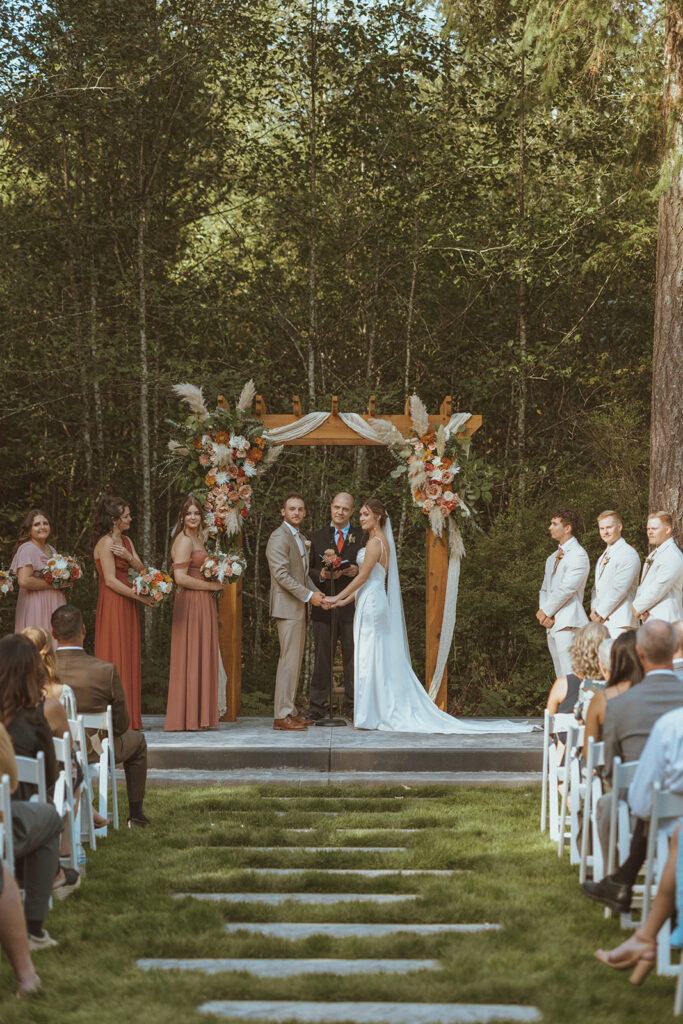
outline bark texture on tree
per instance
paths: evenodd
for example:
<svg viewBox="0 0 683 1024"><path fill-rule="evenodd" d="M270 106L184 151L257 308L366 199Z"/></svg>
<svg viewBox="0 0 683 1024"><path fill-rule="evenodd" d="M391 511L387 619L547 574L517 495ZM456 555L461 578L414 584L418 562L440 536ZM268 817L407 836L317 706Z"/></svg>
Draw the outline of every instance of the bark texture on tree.
<svg viewBox="0 0 683 1024"><path fill-rule="evenodd" d="M663 111L666 148L664 159L664 187L659 202L659 209L652 389L650 486L650 510L667 510L675 516L675 534L680 542L683 534L683 109L683 2L677 0L668 7L664 61L665 72L663 102Z"/></svg>

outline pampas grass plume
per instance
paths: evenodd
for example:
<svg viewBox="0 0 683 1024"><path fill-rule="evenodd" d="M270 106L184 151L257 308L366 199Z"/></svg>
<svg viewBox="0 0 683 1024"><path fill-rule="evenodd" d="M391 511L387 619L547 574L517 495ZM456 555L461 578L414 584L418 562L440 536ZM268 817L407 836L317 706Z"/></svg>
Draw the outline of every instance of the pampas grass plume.
<svg viewBox="0 0 683 1024"><path fill-rule="evenodd" d="M174 385L172 389L175 394L189 405L192 411L204 417L209 417L209 411L206 406L203 394L202 388L186 382Z"/></svg>

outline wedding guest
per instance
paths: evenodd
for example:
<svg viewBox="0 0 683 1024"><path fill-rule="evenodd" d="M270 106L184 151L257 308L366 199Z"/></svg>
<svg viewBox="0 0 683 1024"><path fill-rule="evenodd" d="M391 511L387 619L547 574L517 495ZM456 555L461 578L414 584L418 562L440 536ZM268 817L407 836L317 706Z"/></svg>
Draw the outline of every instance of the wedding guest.
<svg viewBox="0 0 683 1024"><path fill-rule="evenodd" d="M15 857L22 873L25 893L25 908L30 950L52 947L57 944L43 928L53 890L58 886L73 891L81 883L77 872L59 867L59 849L63 823L53 806L49 803L29 802L36 788L21 782L12 795L12 823ZM9 733L16 755L34 758L40 750L44 754L46 783L49 790L54 786L58 773L51 733L40 693L44 671L37 650L29 639L17 633L0 639L0 722ZM56 707L63 711L55 700Z"/></svg>
<svg viewBox="0 0 683 1024"><path fill-rule="evenodd" d="M644 563L639 586L634 599L632 610L637 619L643 622L650 617L670 622L676 621L683 618L683 554L675 543L672 535L673 529L673 517L668 513L660 511L650 514L647 521L647 530L648 542L653 549Z"/></svg>
<svg viewBox="0 0 683 1024"><path fill-rule="evenodd" d="M604 641L598 653L600 662L605 669L606 687L595 694L589 705L585 721L584 744L584 759L587 755L588 741L591 736L596 743L602 740L606 706L608 701L626 691L643 679L643 670L636 651L636 630L630 630L621 634L614 641ZM603 646L608 643L612 644L609 653L603 654ZM609 665L603 665L606 656Z"/></svg>
<svg viewBox="0 0 683 1024"><path fill-rule="evenodd" d="M0 946L7 954L17 979L16 996L37 990L41 984L31 959L25 911L20 891L16 881L6 866L0 862ZM11 795L15 792L18 784L18 771L12 742L4 726L0 724L0 776L8 775ZM19 842L25 832L26 820L22 813L28 805L12 802L12 831L14 837L15 827L15 814ZM32 815L35 822L36 813L52 818L53 827L59 820L56 812L47 805L34 804ZM35 883L31 875L35 875L35 861L32 857L28 868L32 886L31 901L35 901ZM49 888L51 884L51 876L49 872L46 879L47 902L49 900ZM41 928L42 937L46 945L49 937ZM56 944L51 938L49 944ZM25 868L25 864L16 866Z"/></svg>
<svg viewBox="0 0 683 1024"><path fill-rule="evenodd" d="M27 626L40 626L49 632L51 613L66 602L65 589L57 589L42 578L41 573L50 557L58 553L47 541L51 531L49 519L42 510L35 508L29 511L20 526L9 571L16 573L19 591L15 615L15 632L20 632Z"/></svg>
<svg viewBox="0 0 683 1024"><path fill-rule="evenodd" d="M86 654L83 648L85 629L80 609L72 605L65 605L54 613L52 623L53 634L57 642L57 664L60 677L68 681L75 693L79 711L85 714L104 712L111 704L113 721L115 762L123 764L129 804L128 827L132 829L150 825L143 809L147 770L147 744L143 733L129 728L129 718L124 691L116 666ZM95 734L89 737L90 760L97 760L99 751L94 748L100 742Z"/></svg>
<svg viewBox="0 0 683 1024"><path fill-rule="evenodd" d="M225 585L203 579L200 569L208 554L204 546L204 519L202 506L198 499L190 495L181 505L172 536L171 557L174 579L177 586L172 619L169 683L165 731L189 731L218 726L218 627L216 601L213 595L223 590Z"/></svg>
<svg viewBox="0 0 683 1024"><path fill-rule="evenodd" d="M573 632L573 639L569 652L572 662L573 671L556 679L549 693L546 706L550 714L563 713L573 713L579 700L582 684L587 680L603 679L598 654L600 646L609 636L606 626L600 623L587 623L583 627ZM557 745L563 747L566 740L566 733L562 732L556 736Z"/></svg>
<svg viewBox="0 0 683 1024"><path fill-rule="evenodd" d="M132 518L128 503L120 497L104 496L96 508L93 529L94 558L99 580L94 647L96 658L117 666L126 696L131 728L141 730L141 654L140 625L136 602L153 605L152 600L136 594L128 578L129 570L143 572L144 566L132 542L125 534L129 530Z"/></svg>
<svg viewBox="0 0 683 1024"><path fill-rule="evenodd" d="M640 568L640 559L634 548L622 537L623 525L620 515L612 510L605 510L597 518L600 535L607 546L595 566L595 579L591 597L591 620L605 623L614 638L622 632L637 625L632 606L637 591Z"/></svg>
<svg viewBox="0 0 683 1024"><path fill-rule="evenodd" d="M71 688L59 680L57 673L57 667L55 653L55 641L53 636L42 627L31 626L21 630L22 634L32 641L38 651L45 670L45 676L42 689L43 698L53 698L59 701L67 712L67 716L74 718L77 712L75 697ZM71 709L75 714L69 714Z"/></svg>
<svg viewBox="0 0 683 1024"><path fill-rule="evenodd" d="M322 605L324 595L316 589L309 575L309 543L301 535L299 528L306 514L305 502L300 494L292 493L285 498L281 510L283 522L269 537L266 552L271 578L270 601L270 613L277 623L280 651L276 675L274 702L274 730L302 731L313 721L296 715L295 701L304 648L306 627L306 606L309 602L314 606Z"/></svg>
<svg viewBox="0 0 683 1024"><path fill-rule="evenodd" d="M332 595L332 580L338 591L345 586L348 578L352 578L358 574L357 556L366 539L362 530L351 523L354 510L353 496L346 492L341 492L332 499L330 524L312 533L311 540L309 574L314 584L326 595ZM311 615L315 644L315 662L310 688L309 717L315 721L323 719L329 698L331 669L331 652L337 648L337 637L341 642L345 681L344 714L353 719L354 689L354 643L353 638L355 601L333 612L320 607L312 606ZM325 552L330 550L346 564L336 571L327 567L324 562Z"/></svg>
<svg viewBox="0 0 683 1024"><path fill-rule="evenodd" d="M588 622L583 605L584 591L590 568L588 555L578 541L579 525L578 515L571 509L560 509L551 518L549 529L550 536L558 545L557 550L546 559L544 577L539 596L539 609L536 614L539 624L546 629L548 646L553 662L556 678L568 675L572 670L570 650L575 631Z"/></svg>

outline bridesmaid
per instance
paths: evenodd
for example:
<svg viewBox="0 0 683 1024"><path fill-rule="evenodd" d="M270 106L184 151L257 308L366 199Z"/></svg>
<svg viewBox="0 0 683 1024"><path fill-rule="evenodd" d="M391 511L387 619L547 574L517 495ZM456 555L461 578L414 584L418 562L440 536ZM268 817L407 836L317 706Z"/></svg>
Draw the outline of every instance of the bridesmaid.
<svg viewBox="0 0 683 1024"><path fill-rule="evenodd" d="M128 504L120 497L104 496L100 501L95 512L93 531L94 556L99 582L94 648L95 657L116 665L123 685L130 719L130 729L138 730L142 728L141 713L141 650L139 617L135 602L154 605L150 599L136 595L127 577L130 567L140 573L144 566L129 538L124 535L129 528L132 518Z"/></svg>
<svg viewBox="0 0 683 1024"><path fill-rule="evenodd" d="M51 638L51 615L56 608L66 603L64 589L57 589L42 579L41 572L49 558L58 553L47 542L51 529L47 515L41 509L31 509L20 526L11 564L10 571L17 574L19 591L15 617L15 632L20 632L27 626L43 627Z"/></svg>
<svg viewBox="0 0 683 1024"><path fill-rule="evenodd" d="M200 502L191 495L182 503L172 537L171 556L174 578L177 588L173 611L168 701L164 729L168 731L191 731L218 725L218 628L216 603L211 594L223 590L224 585L203 579L200 569L208 553L204 548L203 512Z"/></svg>

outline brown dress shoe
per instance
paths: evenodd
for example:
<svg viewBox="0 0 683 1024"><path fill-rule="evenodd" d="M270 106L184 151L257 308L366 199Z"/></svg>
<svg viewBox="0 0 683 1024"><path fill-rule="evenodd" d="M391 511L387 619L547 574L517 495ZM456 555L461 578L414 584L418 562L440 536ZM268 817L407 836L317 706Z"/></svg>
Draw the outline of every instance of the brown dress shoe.
<svg viewBox="0 0 683 1024"><path fill-rule="evenodd" d="M274 730L297 731L303 731L307 728L297 720L292 718L290 715L281 719L274 719L274 724L273 726Z"/></svg>

